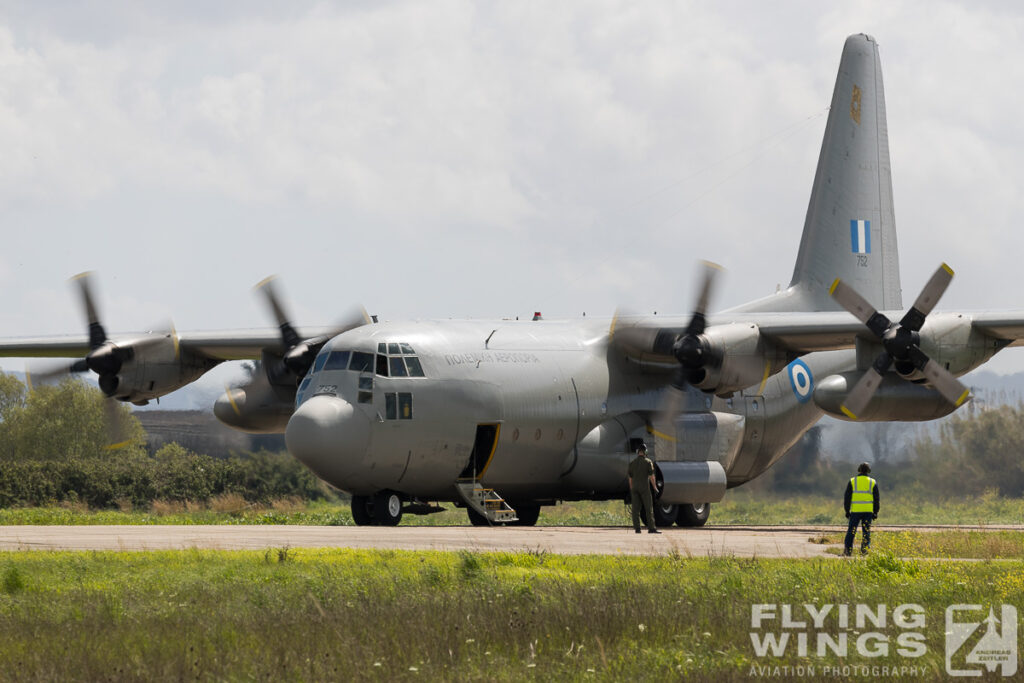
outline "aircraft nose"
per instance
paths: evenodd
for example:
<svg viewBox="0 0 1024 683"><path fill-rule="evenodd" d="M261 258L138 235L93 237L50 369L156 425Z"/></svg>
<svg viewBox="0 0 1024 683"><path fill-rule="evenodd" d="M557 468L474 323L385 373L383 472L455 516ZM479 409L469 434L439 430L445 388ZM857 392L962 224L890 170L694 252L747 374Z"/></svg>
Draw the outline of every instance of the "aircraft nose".
<svg viewBox="0 0 1024 683"><path fill-rule="evenodd" d="M323 479L336 486L347 489L367 453L370 440L370 421L365 413L343 399L334 396L318 395L303 402L288 421L285 435L287 448L292 455Z"/></svg>

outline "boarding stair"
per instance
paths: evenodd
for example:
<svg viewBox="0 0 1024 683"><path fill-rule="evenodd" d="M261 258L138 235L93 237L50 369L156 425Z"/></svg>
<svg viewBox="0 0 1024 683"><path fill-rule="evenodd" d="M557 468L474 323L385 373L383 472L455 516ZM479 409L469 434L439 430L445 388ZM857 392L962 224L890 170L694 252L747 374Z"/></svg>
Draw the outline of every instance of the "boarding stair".
<svg viewBox="0 0 1024 683"><path fill-rule="evenodd" d="M494 489L482 487L477 479L470 478L457 480L456 487L461 497L470 508L480 514L492 524L519 521L515 511Z"/></svg>

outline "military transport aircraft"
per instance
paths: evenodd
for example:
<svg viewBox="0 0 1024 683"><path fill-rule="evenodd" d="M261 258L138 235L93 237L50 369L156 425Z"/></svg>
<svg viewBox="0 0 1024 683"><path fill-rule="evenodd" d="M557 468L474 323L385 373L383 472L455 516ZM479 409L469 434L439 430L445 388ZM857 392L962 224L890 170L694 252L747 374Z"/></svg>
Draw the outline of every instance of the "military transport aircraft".
<svg viewBox="0 0 1024 683"><path fill-rule="evenodd" d="M395 525L404 513L429 514L443 501L465 506L473 523L535 524L541 506L568 500L621 499L627 492L627 462L640 439L651 443L657 467L659 525L700 526L727 490L761 475L825 413L846 420L929 420L949 414L970 397L957 378L1024 337L1024 313L930 313L953 276L944 263L903 314L883 89L877 43L866 34L846 39L791 285L778 293L710 317L706 314L717 269L706 264L699 298L691 314L675 318L620 315L610 320L374 322L361 313L337 328L297 331L290 323L270 281L261 285L279 326L279 332L149 333L108 337L97 316L87 278L78 279L89 324L88 338L0 340L0 356L80 358L62 370L95 373L106 396L140 404L185 386L222 361L260 358L262 371L246 386L228 389L215 405L216 416L232 427L251 432L285 432L288 450L324 480L350 494L357 524Z"/></svg>

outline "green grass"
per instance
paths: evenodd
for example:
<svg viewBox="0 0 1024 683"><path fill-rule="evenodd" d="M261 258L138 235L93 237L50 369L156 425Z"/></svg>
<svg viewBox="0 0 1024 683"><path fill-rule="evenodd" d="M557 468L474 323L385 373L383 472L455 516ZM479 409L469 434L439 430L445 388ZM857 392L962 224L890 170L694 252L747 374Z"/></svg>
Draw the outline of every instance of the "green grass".
<svg viewBox="0 0 1024 683"><path fill-rule="evenodd" d="M748 680L751 665L842 664L914 664L928 673L916 680L943 679L943 612L950 603L1024 604L1024 562L967 563L950 572L948 563L901 559L881 554L853 563L829 558L803 561L666 557L560 556L539 552L480 554L467 553L281 549L264 552L182 551L178 552L0 553L0 660L4 679L34 680L254 680L396 680ZM756 658L749 637L752 603L915 603L926 609L928 654L915 661L889 657L867 660L852 651L846 659Z"/></svg>
<svg viewBox="0 0 1024 683"><path fill-rule="evenodd" d="M33 524L268 524L353 525L348 505L344 503L280 501L270 506L248 505L238 497L226 496L205 505L191 505L159 503L149 510L90 510L84 507L12 508L0 509L0 525ZM884 498L879 524L1024 524L1024 500L989 495L945 500L930 499L918 493L890 493ZM712 506L710 524L739 525L790 524L845 526L840 497L828 498L821 496L785 496L738 489L727 493L725 500ZM619 501L569 503L543 508L538 524L558 526L625 526L630 524L628 509ZM445 503L446 512L421 517L406 515L402 525L466 525L466 511Z"/></svg>
<svg viewBox="0 0 1024 683"><path fill-rule="evenodd" d="M872 531L872 551L878 553L888 553L901 558L938 558L995 559L1024 559L1024 532L1014 531L937 530L933 531ZM825 542L841 546L846 532L826 534L816 538L814 542ZM855 550L859 549L860 539L859 533L855 541ZM829 552L840 553L842 548L830 548Z"/></svg>

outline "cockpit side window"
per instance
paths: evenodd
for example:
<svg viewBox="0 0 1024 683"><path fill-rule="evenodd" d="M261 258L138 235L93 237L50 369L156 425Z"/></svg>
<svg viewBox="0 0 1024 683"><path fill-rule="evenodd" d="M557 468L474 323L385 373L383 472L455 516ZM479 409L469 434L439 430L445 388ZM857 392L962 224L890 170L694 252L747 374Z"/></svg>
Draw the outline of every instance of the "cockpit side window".
<svg viewBox="0 0 1024 683"><path fill-rule="evenodd" d="M412 419L413 417L412 393L398 393L398 407L399 419Z"/></svg>
<svg viewBox="0 0 1024 683"><path fill-rule="evenodd" d="M350 370L362 372L372 372L374 368L374 355L370 353L355 351L351 355L351 360L349 366Z"/></svg>
<svg viewBox="0 0 1024 683"><path fill-rule="evenodd" d="M342 351L332 351L329 357L323 367L324 370L345 370L348 366L351 352L347 350Z"/></svg>
<svg viewBox="0 0 1024 683"><path fill-rule="evenodd" d="M411 357L405 357L404 359L410 377L424 377L425 375L419 360L416 356Z"/></svg>
<svg viewBox="0 0 1024 683"><path fill-rule="evenodd" d="M388 367L388 359L386 356L378 354L376 357L376 374L385 377L389 376Z"/></svg>

